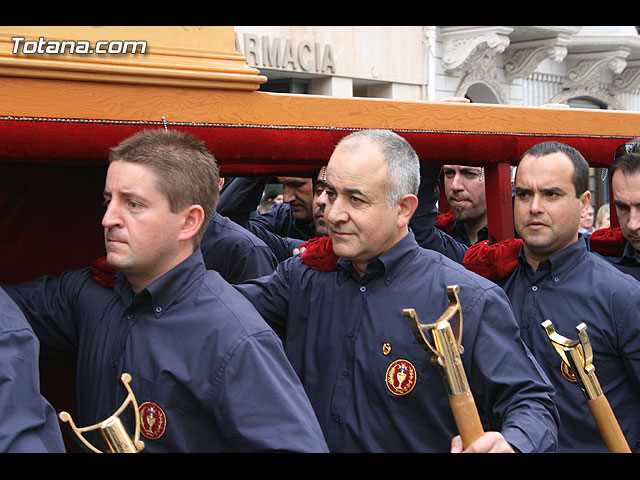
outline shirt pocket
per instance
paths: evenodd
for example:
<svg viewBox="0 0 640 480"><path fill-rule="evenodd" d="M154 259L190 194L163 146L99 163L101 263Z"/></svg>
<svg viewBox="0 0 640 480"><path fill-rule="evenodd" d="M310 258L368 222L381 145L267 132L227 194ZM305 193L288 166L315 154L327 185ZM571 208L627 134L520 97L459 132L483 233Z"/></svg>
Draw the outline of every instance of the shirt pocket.
<svg viewBox="0 0 640 480"><path fill-rule="evenodd" d="M425 400L434 395L443 397L447 402L447 395L439 367L433 362L429 353L415 342L407 342L405 338L400 340L389 337L378 337L377 344L371 353L373 360L367 374L369 383L375 388L382 393L385 402L390 409L395 412L409 408L414 408L420 410L426 409Z"/></svg>
<svg viewBox="0 0 640 480"><path fill-rule="evenodd" d="M145 442L145 450L151 452L173 452L198 451L205 446L198 441L198 432L207 431L207 424L211 423L211 419L204 411L191 392L178 382L165 382L153 381L132 371L132 378L131 387L137 402L140 415L141 440ZM212 447L210 443L210 429L207 435L199 435L206 438L207 450Z"/></svg>

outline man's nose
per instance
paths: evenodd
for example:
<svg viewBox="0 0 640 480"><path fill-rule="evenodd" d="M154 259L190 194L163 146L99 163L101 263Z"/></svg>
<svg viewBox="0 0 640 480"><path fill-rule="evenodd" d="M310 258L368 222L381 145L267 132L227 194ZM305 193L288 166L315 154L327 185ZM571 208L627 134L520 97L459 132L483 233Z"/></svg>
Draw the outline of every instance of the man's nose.
<svg viewBox="0 0 640 480"><path fill-rule="evenodd" d="M102 220L102 226L105 228L110 228L121 224L121 217L117 208L115 202L111 201L107 204L107 207Z"/></svg>
<svg viewBox="0 0 640 480"><path fill-rule="evenodd" d="M540 195L534 194L531 199L529 206L529 209L531 213L540 213L544 211L542 199Z"/></svg>
<svg viewBox="0 0 640 480"><path fill-rule="evenodd" d="M460 175L456 173L453 177L451 183L451 187L452 189L457 191L464 190L464 185L462 181L462 179Z"/></svg>
<svg viewBox="0 0 640 480"><path fill-rule="evenodd" d="M325 209L325 217L326 221L332 224L336 224L348 220L348 215L343 202L339 197L332 202L326 204Z"/></svg>
<svg viewBox="0 0 640 480"><path fill-rule="evenodd" d="M318 194L316 194L315 201L318 206L323 209L324 209L327 203L327 195L325 190L322 190L322 192Z"/></svg>
<svg viewBox="0 0 640 480"><path fill-rule="evenodd" d="M285 186L283 190L283 202L288 203L290 203L295 200L296 196L294 190L290 188Z"/></svg>
<svg viewBox="0 0 640 480"><path fill-rule="evenodd" d="M634 231L640 231L640 207L631 207L630 211L629 220L627 226L628 229Z"/></svg>

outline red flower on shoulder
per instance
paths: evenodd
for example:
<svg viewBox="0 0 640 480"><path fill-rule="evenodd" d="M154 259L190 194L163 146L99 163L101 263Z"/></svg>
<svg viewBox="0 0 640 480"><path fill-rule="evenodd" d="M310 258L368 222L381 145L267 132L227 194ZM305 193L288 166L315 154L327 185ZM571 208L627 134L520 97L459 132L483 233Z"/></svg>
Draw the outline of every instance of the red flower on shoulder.
<svg viewBox="0 0 640 480"><path fill-rule="evenodd" d="M301 255L302 261L312 269L323 271L332 271L336 270L337 262L339 258L334 252L331 240L329 236L323 236L319 237L315 237L300 246L299 249L304 249Z"/></svg>
<svg viewBox="0 0 640 480"><path fill-rule="evenodd" d="M591 235L589 239L592 251L599 253L605 256L619 256L623 254L626 242L621 229L618 227L610 227L596 230Z"/></svg>
<svg viewBox="0 0 640 480"><path fill-rule="evenodd" d="M515 269L518 263L517 259L520 248L523 243L522 239L508 239L500 242L492 243L488 241L479 242L471 246L466 253L462 264L468 269L482 276L491 280L496 281L506 277Z"/></svg>

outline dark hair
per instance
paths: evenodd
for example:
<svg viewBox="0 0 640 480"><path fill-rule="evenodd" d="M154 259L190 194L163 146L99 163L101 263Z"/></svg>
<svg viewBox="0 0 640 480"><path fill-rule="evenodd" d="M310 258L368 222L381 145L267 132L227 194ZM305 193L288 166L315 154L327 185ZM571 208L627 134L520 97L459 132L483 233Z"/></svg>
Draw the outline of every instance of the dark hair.
<svg viewBox="0 0 640 480"><path fill-rule="evenodd" d="M158 177L157 188L167 197L171 211L175 213L188 206L197 204L203 208L205 216L201 229L194 239L197 244L202 237L214 212L219 195L219 169L215 158L207 149L203 142L190 134L176 130L148 129L139 132L124 140L110 151L108 162L121 161L143 164L153 169Z"/></svg>
<svg viewBox="0 0 640 480"><path fill-rule="evenodd" d="M273 188L266 193L261 201L265 201L269 200L273 201L278 196L283 194L282 189L277 188Z"/></svg>
<svg viewBox="0 0 640 480"><path fill-rule="evenodd" d="M616 157L610 168L609 180L611 182L615 172L619 170L627 174L634 174L640 172L640 153L632 152L634 153L626 153ZM628 143L640 143L640 138L635 138Z"/></svg>
<svg viewBox="0 0 640 480"><path fill-rule="evenodd" d="M530 155L535 157L539 157L559 152L565 154L572 162L574 167L573 182L577 199L588 189L589 164L580 152L574 148L564 143L556 141L545 141L537 144L528 149L522 156L520 162L525 156Z"/></svg>

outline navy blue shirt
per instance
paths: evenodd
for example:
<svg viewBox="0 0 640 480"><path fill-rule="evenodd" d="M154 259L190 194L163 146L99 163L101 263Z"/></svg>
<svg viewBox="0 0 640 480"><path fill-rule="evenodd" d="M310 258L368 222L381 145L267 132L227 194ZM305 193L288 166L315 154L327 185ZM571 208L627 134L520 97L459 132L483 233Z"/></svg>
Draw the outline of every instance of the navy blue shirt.
<svg viewBox="0 0 640 480"><path fill-rule="evenodd" d="M256 209L264 190L266 179L252 177L250 178L235 178L224 187L217 205L217 211L259 236L259 230L265 230L279 236L293 238L305 241L315 237L315 225L313 221L296 220L289 204L283 202L274 204L271 210L260 214Z"/></svg>
<svg viewBox="0 0 640 480"><path fill-rule="evenodd" d="M471 241L468 236L467 232L463 223L455 220L453 227L453 233L452 237L458 242L463 244L469 247L472 245ZM477 235L477 239L476 243L487 240L488 238L488 226L484 226L478 231Z"/></svg>
<svg viewBox="0 0 640 480"><path fill-rule="evenodd" d="M57 416L52 406L42 396L40 392L38 363L39 343L19 308L1 288L0 290L0 453L64 453L65 449Z"/></svg>
<svg viewBox="0 0 640 480"><path fill-rule="evenodd" d="M609 256L605 256L604 258L621 271L632 276L637 280L640 280L640 253L634 249L628 241L627 241L622 255L613 257Z"/></svg>
<svg viewBox="0 0 640 480"><path fill-rule="evenodd" d="M257 177L249 178L236 178L226 184L221 194L217 207L218 211L246 229L261 240L270 248L278 263L292 255L293 250L316 235L314 222L303 221L295 219L288 203L275 203L270 211L261 214L256 209L265 187L266 179Z"/></svg>
<svg viewBox="0 0 640 480"><path fill-rule="evenodd" d="M261 227L254 225L252 229L253 234L264 242L269 247L277 262L278 263L292 256L294 250L307 241L305 240L288 237L283 237Z"/></svg>
<svg viewBox="0 0 640 480"><path fill-rule="evenodd" d="M467 245L456 240L450 235L434 226L429 231L424 234L420 245L424 248L438 252L444 255L448 258L460 264L463 263L464 257L469 248Z"/></svg>
<svg viewBox="0 0 640 480"><path fill-rule="evenodd" d="M145 443L145 452L237 452L288 451L323 452L327 448L309 402L285 354L280 340L249 303L214 271L206 269L199 249L193 255L135 295L125 277L117 273L113 290L95 284L88 269L65 272L59 278L45 277L5 288L27 314L40 341L63 351L77 352L78 427L92 425L109 417L125 400L119 380L123 371L132 375L131 387L139 405L153 406L157 418L165 421L147 424L148 408L140 421L149 434L141 438Z"/></svg>
<svg viewBox="0 0 640 480"><path fill-rule="evenodd" d="M587 325L587 334L593 349L595 373L632 450L638 451L640 438L640 284L617 270L599 256L587 251L585 242L578 241L541 263L535 274L527 263L521 248L516 269L503 283L521 329L523 339L543 367L557 391L557 403L560 416L558 452L607 452L606 448L580 387L563 376L561 369L561 360L540 323L550 319L557 332L566 337L577 340L576 326L583 322Z"/></svg>
<svg viewBox="0 0 640 480"><path fill-rule="evenodd" d="M313 271L297 256L280 263L272 276L250 281L235 287L252 301L264 318L276 328L285 327L285 349L308 394L332 452L447 452L457 431L440 371L414 337L407 319L402 314L403 308L415 308L422 323L433 323L449 306L446 290L447 285L459 285L464 321L463 343L465 350L462 360L486 429L500 430L508 441L522 452L553 451L556 443L556 415L551 386L519 336L518 328L504 293L500 288L441 255L419 247L410 232L397 244L370 264L362 279L349 262L341 258L336 272ZM417 380L409 393L399 394L388 385L388 369L397 361L415 368Z"/></svg>
<svg viewBox="0 0 640 480"><path fill-rule="evenodd" d="M296 219L293 214L291 207L288 203L281 202L275 204L268 212L252 215L247 225L247 229L258 235L257 231L261 229L271 232L282 237L288 237L306 241L316 236L314 221L310 222Z"/></svg>
<svg viewBox="0 0 640 480"><path fill-rule="evenodd" d="M256 236L231 220L215 212L210 221L200 245L206 268L217 271L226 281L232 284L241 282L247 279L255 278L272 273L278 263L270 248Z"/></svg>

